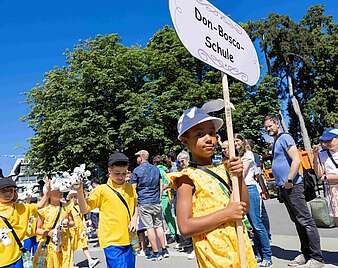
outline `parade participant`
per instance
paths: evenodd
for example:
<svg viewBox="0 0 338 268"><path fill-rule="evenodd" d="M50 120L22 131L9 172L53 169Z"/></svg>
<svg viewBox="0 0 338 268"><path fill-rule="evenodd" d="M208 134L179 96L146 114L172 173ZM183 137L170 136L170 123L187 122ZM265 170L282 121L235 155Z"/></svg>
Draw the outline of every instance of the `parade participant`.
<svg viewBox="0 0 338 268"><path fill-rule="evenodd" d="M32 227L29 223L36 217L38 208L42 208L46 203L49 195L49 187L46 187L46 192L42 199L36 204L20 204L15 202L17 197L16 184L11 178L0 178L0 230L2 234L0 242L0 267L23 268L22 253L24 250L21 241L22 241L33 233L31 229Z"/></svg>
<svg viewBox="0 0 338 268"><path fill-rule="evenodd" d="M132 186L124 181L127 174L129 161L127 156L117 151L108 158L108 169L109 177L107 183L99 185L90 193L89 197L85 200L81 186L77 192L79 205L82 213L87 213L95 208L99 208L100 217L98 231L99 243L105 254L107 267L112 268L135 268L135 256L131 244L131 237L130 232L135 232L137 219L136 194Z"/></svg>
<svg viewBox="0 0 338 268"><path fill-rule="evenodd" d="M72 216L74 220L75 225L70 230L72 238L72 246L74 251L80 249L82 249L83 252L88 261L88 264L89 268L93 268L100 262L99 259L94 259L92 258L88 249L88 242L87 231L84 216L81 212L77 201L76 196L73 195L73 193L70 193L71 203L71 210Z"/></svg>
<svg viewBox="0 0 338 268"><path fill-rule="evenodd" d="M338 225L338 128L330 128L325 130L320 138L320 140L326 150L320 150L320 146L317 145L313 147L314 159L314 169L318 177L321 177L324 182L327 183L325 189L327 198L330 208L330 216L334 218L337 227Z"/></svg>
<svg viewBox="0 0 338 268"><path fill-rule="evenodd" d="M319 268L324 266L324 262L320 246L320 239L318 231L314 221L310 213L305 200L303 180L299 173L299 167L301 162L298 150L294 140L290 134L281 132L279 125L279 121L277 117L267 115L264 120L264 127L268 134L274 138L272 153L273 160L272 163L272 172L275 178L277 188L278 186L280 199L285 205L289 214L290 218L295 224L301 245L301 254L287 264L290 266Z"/></svg>
<svg viewBox="0 0 338 268"><path fill-rule="evenodd" d="M234 136L235 147L239 154L243 163L243 174L244 180L248 190L250 203L250 207L248 212L248 216L254 230L254 248L257 261L260 267L271 267L272 263L271 259L272 255L272 252L269 239L268 232L263 222L262 213L263 201L260 194L261 189L256 180L255 179L255 158L250 146L247 142L241 135L236 133Z"/></svg>
<svg viewBox="0 0 338 268"><path fill-rule="evenodd" d="M96 208L94 210L90 211L90 213L85 215L89 217L88 223L89 221L91 228L92 226L92 231L89 235L89 239L96 239L98 238L97 229L98 231L99 215L99 210L100 209ZM99 185L100 185L100 181L96 179L95 179L91 181L91 185L92 191ZM99 246L99 242L98 242L94 244L94 248L95 247Z"/></svg>
<svg viewBox="0 0 338 268"><path fill-rule="evenodd" d="M180 172L170 174L173 182L177 189L178 198L177 203L177 217L178 225L183 236L192 236L196 257L199 267L240 267L240 255L236 229L236 220L243 220L249 205L248 193L243 178L243 166L238 157L231 158L227 165L228 169L222 164L216 166L212 165L212 159L217 143L216 131L223 125L223 120L218 118L209 116L203 109L194 107L184 111L178 123L178 138L189 150L192 156L192 164ZM242 202L235 202L231 200L230 180L228 170L239 178L239 187ZM244 234L247 267L258 267L248 236Z"/></svg>
<svg viewBox="0 0 338 268"><path fill-rule="evenodd" d="M131 182L137 193L137 199L139 214L139 219L142 225L147 231L148 238L152 248L152 254L146 258L153 261L162 259L162 257L169 258L169 253L166 247L166 244L163 227L163 221L161 201L161 178L159 169L148 162L149 154L146 150L141 150L135 154L137 157L137 162L139 166L135 168L132 174ZM158 248L157 240L159 240L161 248L161 253Z"/></svg>
<svg viewBox="0 0 338 268"><path fill-rule="evenodd" d="M169 180L166 178L165 174L169 172L168 168L162 164L161 157L162 156L158 155L153 158L153 163L160 171L161 178L162 184L162 189L161 202L164 218L167 224L170 234L169 238L167 239L167 243L170 244L174 242L178 242L178 239L176 223L171 211L172 206L170 196L170 191L171 189Z"/></svg>
<svg viewBox="0 0 338 268"><path fill-rule="evenodd" d="M34 258L34 266L37 266L39 259L39 255L42 247L45 247L46 258L45 262L47 268L69 268L73 267L73 250L71 240L70 228L74 226L74 221L71 212L71 206L60 201L63 199L63 193L58 190L51 190L48 201L48 205L38 211L38 216L37 229L36 231L37 235L41 236L38 250Z"/></svg>

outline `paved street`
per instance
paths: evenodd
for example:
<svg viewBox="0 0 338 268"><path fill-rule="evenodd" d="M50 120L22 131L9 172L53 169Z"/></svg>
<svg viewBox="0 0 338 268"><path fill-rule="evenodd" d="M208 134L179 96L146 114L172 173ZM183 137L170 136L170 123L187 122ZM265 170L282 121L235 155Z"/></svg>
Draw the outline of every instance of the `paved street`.
<svg viewBox="0 0 338 268"><path fill-rule="evenodd" d="M273 262L273 268L287 267L287 262L298 254L299 242L294 225L291 222L284 206L274 199L265 202L266 208L269 214L271 226L272 238ZM338 228L333 228L331 229L319 229L321 240L322 249L326 263L327 263L325 267L338 267ZM161 267L166 268L173 267L196 268L197 266L195 260L188 260L185 254L178 252L173 249L173 245L171 245L169 250L171 254L170 258L157 262L151 262L147 261L142 257L137 257L137 267L141 268L148 267ZM102 263L96 267L100 268L105 267L104 256L101 250L97 248L90 248L91 252L94 257L99 257ZM76 264L81 267L86 267L83 254L78 251L75 255Z"/></svg>

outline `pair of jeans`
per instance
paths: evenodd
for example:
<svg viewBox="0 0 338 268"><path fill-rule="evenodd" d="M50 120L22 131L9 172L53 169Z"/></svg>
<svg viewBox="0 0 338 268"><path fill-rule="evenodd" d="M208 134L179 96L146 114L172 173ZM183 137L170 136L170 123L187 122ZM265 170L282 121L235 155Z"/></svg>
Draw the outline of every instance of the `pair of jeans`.
<svg viewBox="0 0 338 268"><path fill-rule="evenodd" d="M295 223L297 232L300 240L301 247L301 251L305 258L307 260L311 258L323 263L323 258L320 246L320 238L318 230L312 217L310 213L305 200L304 191L304 183L294 185L291 189L280 188L281 193L281 197L288 211L290 218Z"/></svg>
<svg viewBox="0 0 338 268"><path fill-rule="evenodd" d="M261 198L256 185L247 185L248 190L250 203L250 207L248 215L251 223L254 230L254 249L256 256L268 261L271 261L272 252L269 239L268 233L266 228L263 223L262 216L262 206L263 202Z"/></svg>
<svg viewBox="0 0 338 268"><path fill-rule="evenodd" d="M271 240L270 223L269 219L264 203L264 201L262 201L262 205L261 214L263 224L265 227L267 231L269 239Z"/></svg>

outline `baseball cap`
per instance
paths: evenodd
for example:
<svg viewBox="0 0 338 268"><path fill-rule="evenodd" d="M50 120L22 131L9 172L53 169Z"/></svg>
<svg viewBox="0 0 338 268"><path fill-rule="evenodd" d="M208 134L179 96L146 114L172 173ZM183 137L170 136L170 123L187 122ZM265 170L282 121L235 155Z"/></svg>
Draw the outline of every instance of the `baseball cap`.
<svg viewBox="0 0 338 268"><path fill-rule="evenodd" d="M195 126L201 123L208 121L212 121L215 127L216 131L217 131L221 128L223 124L223 120L219 118L211 116L207 113L218 111L224 108L224 99L218 99L214 100L211 100L205 103L201 108L193 107L184 111L179 120L177 125L178 135L179 140L183 134L190 129ZM229 102L229 106L233 108L233 105Z"/></svg>
<svg viewBox="0 0 338 268"><path fill-rule="evenodd" d="M129 164L129 158L124 154L120 152L116 152L114 153L109 157L108 162L108 166L111 166L115 164L120 163Z"/></svg>
<svg viewBox="0 0 338 268"><path fill-rule="evenodd" d="M135 154L136 156L140 156L140 155L144 156L149 157L149 152L146 150L141 150L136 153Z"/></svg>
<svg viewBox="0 0 338 268"><path fill-rule="evenodd" d="M338 129L336 128L329 128L325 130L324 131L322 135L319 139L321 141L329 141L333 139L334 138L338 138Z"/></svg>
<svg viewBox="0 0 338 268"><path fill-rule="evenodd" d="M208 121L212 121L215 127L216 131L217 131L221 128L223 124L223 120L219 118L211 116L201 108L194 107L184 111L178 122L177 126L178 134L178 139L180 139L183 134L193 127L201 123Z"/></svg>
<svg viewBox="0 0 338 268"><path fill-rule="evenodd" d="M0 189L2 189L8 187L16 187L16 184L14 180L13 182L13 179L6 177L4 178L0 178Z"/></svg>

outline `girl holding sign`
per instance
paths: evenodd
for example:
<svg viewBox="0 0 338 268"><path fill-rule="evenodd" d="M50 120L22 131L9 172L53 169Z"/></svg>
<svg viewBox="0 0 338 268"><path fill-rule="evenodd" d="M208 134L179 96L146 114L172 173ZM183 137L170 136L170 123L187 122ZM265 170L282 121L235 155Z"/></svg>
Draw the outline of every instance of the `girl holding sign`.
<svg viewBox="0 0 338 268"><path fill-rule="evenodd" d="M216 132L223 124L223 120L218 118L209 116L210 109L195 107L185 110L178 123L179 138L184 145L188 147L192 155L192 162L189 167L180 172L176 172L169 175L178 192L177 205L177 219L182 236L192 236L196 257L199 267L240 267L239 247L237 237L235 220L242 220L247 212L249 202L247 189L243 179L243 166L238 157L231 158L226 168L224 165L212 165L211 158L215 150L217 142ZM242 202L232 202L231 197L231 182L228 171L240 178L240 190ZM258 267L248 236L244 234L247 267Z"/></svg>

